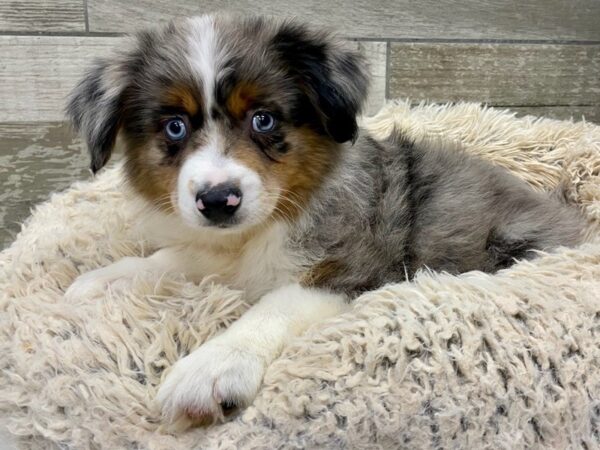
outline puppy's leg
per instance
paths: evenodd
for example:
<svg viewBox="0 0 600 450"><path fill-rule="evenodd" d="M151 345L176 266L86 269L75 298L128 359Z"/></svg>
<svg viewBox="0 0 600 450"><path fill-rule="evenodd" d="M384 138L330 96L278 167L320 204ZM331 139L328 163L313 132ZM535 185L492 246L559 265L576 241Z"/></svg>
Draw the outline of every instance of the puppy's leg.
<svg viewBox="0 0 600 450"><path fill-rule="evenodd" d="M174 365L161 386L157 396L165 418L172 422L182 419L186 421L205 422L223 418L238 407L248 405L254 398L260 386L266 367L277 357L288 340L301 333L312 324L346 311L347 305L344 296L317 289L308 289L295 284L280 288L266 295L245 314L222 334L210 340Z"/></svg>
<svg viewBox="0 0 600 450"><path fill-rule="evenodd" d="M108 266L85 273L77 277L65 293L66 299L74 299L88 297L103 291L107 284L121 278L131 278L137 273L147 271L155 271L160 273L169 272L177 272L188 273L195 265L190 262L187 253L176 248L164 248L147 257L126 257Z"/></svg>
<svg viewBox="0 0 600 450"><path fill-rule="evenodd" d="M510 266L518 259L529 259L536 256L535 250L548 251L560 246L573 246L582 242L585 222L579 211L546 197L539 195L530 195L530 203L516 201L512 203L512 208L489 233L485 246L488 256L488 270L493 272ZM519 209L514 205L525 204L523 208Z"/></svg>

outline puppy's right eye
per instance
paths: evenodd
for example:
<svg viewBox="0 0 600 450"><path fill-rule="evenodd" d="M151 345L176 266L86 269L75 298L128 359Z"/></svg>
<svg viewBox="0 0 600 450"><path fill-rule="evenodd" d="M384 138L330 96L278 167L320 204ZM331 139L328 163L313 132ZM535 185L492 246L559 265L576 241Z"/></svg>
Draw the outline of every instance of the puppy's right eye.
<svg viewBox="0 0 600 450"><path fill-rule="evenodd" d="M274 130L276 125L276 121L272 114L265 111L259 111L253 115L252 120L252 127L255 132L262 133L266 133L270 132Z"/></svg>
<svg viewBox="0 0 600 450"><path fill-rule="evenodd" d="M164 129L165 135L170 141L177 142L183 141L187 136L187 128L185 122L180 118L174 118L165 122Z"/></svg>

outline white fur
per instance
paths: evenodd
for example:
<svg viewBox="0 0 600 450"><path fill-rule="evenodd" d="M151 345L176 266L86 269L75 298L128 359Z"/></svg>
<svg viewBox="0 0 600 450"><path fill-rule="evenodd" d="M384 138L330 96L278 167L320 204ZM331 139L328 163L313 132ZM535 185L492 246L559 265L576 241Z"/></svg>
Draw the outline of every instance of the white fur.
<svg viewBox="0 0 600 450"><path fill-rule="evenodd" d="M159 275L165 273L184 273L190 280L199 281L210 275L218 275L220 281L230 286L244 291L246 300L252 303L266 293L276 288L296 281L298 274L307 263L302 257L289 249L287 245L288 229L285 224L278 222L247 234L213 228L202 229L189 227L175 216L170 216L151 210L144 200L137 205L139 227L137 232L149 240L150 245L158 245L162 248L148 257L128 257L108 266L80 275L66 292L67 298L86 297L103 290L109 284L122 278L131 278L138 272L152 271Z"/></svg>
<svg viewBox="0 0 600 450"><path fill-rule="evenodd" d="M198 209L196 203L196 195L199 190L222 183L229 182L239 186L243 196L240 207L235 214L240 224L235 228L247 228L264 220L274 209L276 201L276 195L267 195L261 179L257 173L241 164L234 159L223 155L223 145L219 137L218 131L210 126L207 131L209 137L208 142L187 158L180 170L177 185L177 207L184 221L191 226L210 226L209 221L204 218Z"/></svg>
<svg viewBox="0 0 600 450"><path fill-rule="evenodd" d="M218 44L218 38L213 16L208 15L203 15L189 20L193 29L188 40L190 61L194 70L201 78L206 106L206 110L209 112L213 102L214 88L216 76L218 72L218 62L223 60Z"/></svg>
<svg viewBox="0 0 600 450"><path fill-rule="evenodd" d="M157 398L162 407L163 414L172 422L186 413L198 418L222 418L221 402L235 403L240 406L249 404L258 391L266 368L278 355L289 340L304 331L312 324L336 315L344 311L347 305L343 296L321 290L304 288L296 283L278 289L265 296L243 316L223 333L209 341L180 361L172 368L158 393Z"/></svg>
<svg viewBox="0 0 600 450"><path fill-rule="evenodd" d="M131 279L139 272L153 271L159 274L167 272L188 273L193 277L199 273L194 269L199 258L191 252L182 251L177 247L168 247L160 250L148 257L126 257L108 266L82 274L72 283L65 293L65 299L70 300L91 296L104 290L107 285L121 279Z"/></svg>

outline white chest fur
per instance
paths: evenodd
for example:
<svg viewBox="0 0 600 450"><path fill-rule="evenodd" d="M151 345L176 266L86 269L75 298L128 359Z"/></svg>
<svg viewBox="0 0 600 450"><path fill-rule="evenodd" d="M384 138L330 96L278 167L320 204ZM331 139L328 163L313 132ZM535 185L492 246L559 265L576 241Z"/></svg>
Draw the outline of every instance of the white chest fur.
<svg viewBox="0 0 600 450"><path fill-rule="evenodd" d="M203 276L211 274L219 275L223 282L231 286L244 291L249 301L254 301L266 293L276 288L296 281L302 264L301 258L290 250L287 244L287 228L282 224L275 224L242 242L235 242L236 238L231 238L232 242L222 242L214 243L189 247L187 251L193 253L189 256L196 260L199 271L195 271L190 275Z"/></svg>
<svg viewBox="0 0 600 450"><path fill-rule="evenodd" d="M277 222L244 236L219 230L203 229L194 229L183 224L178 218L157 213L149 214L145 212L141 217L138 231L143 239L148 241L151 247L161 249L148 259L154 259L159 267L168 271L177 271L196 281L210 275L218 275L220 282L245 292L247 300L253 302L266 293L280 286L297 281L299 273L304 265L303 257L289 248L288 241L288 226Z"/></svg>

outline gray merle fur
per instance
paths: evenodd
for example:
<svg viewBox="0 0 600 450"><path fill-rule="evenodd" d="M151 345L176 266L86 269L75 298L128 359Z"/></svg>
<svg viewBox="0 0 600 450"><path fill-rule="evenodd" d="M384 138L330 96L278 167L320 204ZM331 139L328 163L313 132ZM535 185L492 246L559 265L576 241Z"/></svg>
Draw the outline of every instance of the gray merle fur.
<svg viewBox="0 0 600 450"><path fill-rule="evenodd" d="M425 268L457 274L472 270L494 272L513 264L516 258L529 258L535 256L535 250L549 250L561 245L568 246L577 244L581 239L583 220L579 212L552 196L535 191L524 182L505 170L458 149L436 144L415 145L396 132L384 142L378 142L364 133L354 146L347 146L345 155L339 165L315 195L306 214L307 220L297 231L293 245L313 256L313 264L333 264L336 270L315 285L354 295L389 283L410 279L418 269Z"/></svg>

